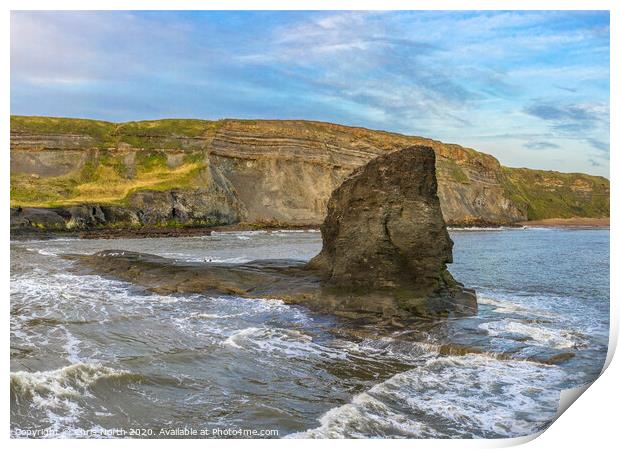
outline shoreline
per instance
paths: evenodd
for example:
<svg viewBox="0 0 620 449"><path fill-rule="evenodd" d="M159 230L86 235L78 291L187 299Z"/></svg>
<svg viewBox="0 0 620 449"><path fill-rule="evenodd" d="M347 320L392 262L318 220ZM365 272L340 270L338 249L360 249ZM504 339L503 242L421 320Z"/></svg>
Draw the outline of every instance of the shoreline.
<svg viewBox="0 0 620 449"><path fill-rule="evenodd" d="M112 228L69 230L42 230L31 228L15 228L10 230L10 236L12 240L67 238L92 239L153 238L188 237L208 236L215 232L263 231L268 232L283 230L320 230L320 224L310 225L260 224L252 223L236 223L236 224L205 227L180 227L176 228L154 227L128 228ZM610 228L610 218L574 218L564 219L554 218L552 219L536 220L520 222L509 224L451 224L447 226L449 230L474 230L519 228L534 227L590 229L595 228Z"/></svg>
<svg viewBox="0 0 620 449"><path fill-rule="evenodd" d="M319 230L320 225L267 225L247 223L236 223L236 224L205 227L149 227L123 228L110 228L67 230L44 230L33 228L14 228L9 231L11 240L47 239L62 238L93 239L117 239L128 238L132 239L151 238L190 237L208 236L215 232L263 231L268 232L282 230Z"/></svg>
<svg viewBox="0 0 620 449"><path fill-rule="evenodd" d="M566 228L610 228L610 217L598 218L590 218L574 217L572 218L556 218L526 221L517 223L523 226Z"/></svg>

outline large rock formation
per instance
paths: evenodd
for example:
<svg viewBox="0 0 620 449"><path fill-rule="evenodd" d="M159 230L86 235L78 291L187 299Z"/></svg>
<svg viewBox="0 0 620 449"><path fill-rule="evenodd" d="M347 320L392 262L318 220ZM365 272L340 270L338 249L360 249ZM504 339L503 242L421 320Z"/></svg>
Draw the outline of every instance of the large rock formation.
<svg viewBox="0 0 620 449"><path fill-rule="evenodd" d="M435 154L431 148L418 146L394 152L377 158L353 173L333 194L328 204L328 215L322 227L323 247L321 253L306 265L289 261L260 261L240 265L184 264L156 256L125 252L109 251L89 256L75 256L86 266L102 274L111 275L143 285L160 293L189 292L206 292L229 293L243 296L281 299L287 302L304 304L318 310L350 317L372 317L405 319L412 316L454 313L473 313L476 309L476 295L453 279L445 266L452 261L452 245L440 210L435 172Z"/></svg>
<svg viewBox="0 0 620 449"><path fill-rule="evenodd" d="M436 290L447 264L452 262L452 244L440 209L435 172L435 155L431 147L417 146L378 157L355 171L332 195L329 201L327 216L321 227L323 246L321 253L311 261L310 266L323 270L329 284L350 288L384 288L407 287L427 293Z"/></svg>
<svg viewBox="0 0 620 449"><path fill-rule="evenodd" d="M376 158L352 173L332 195L329 201L327 216L321 227L323 242L322 251L307 266L320 271L326 285L355 292L386 291L395 299L397 308L412 311L428 307L432 298L438 299L441 304L446 298L471 307L475 307L475 298L452 278L445 265L452 262L452 241L449 236L440 208L435 171L435 154L431 147L414 146Z"/></svg>
<svg viewBox="0 0 620 449"><path fill-rule="evenodd" d="M433 148L437 159L438 194L445 220L450 225L477 224L503 224L532 219L575 216L596 217L609 215L609 181L600 177L502 167L494 157L467 148L424 138L318 122L263 120L161 120L118 124L89 120L13 116L11 120L11 205L15 208L64 208L67 216L69 207L76 205L101 206L106 218L102 226L124 226L126 218L137 217L139 226L154 221L147 210L142 210L130 200L136 192L196 191L203 188L205 193L200 200L191 202L199 211L178 217L166 216L159 221L190 225L205 218L204 210L214 210L224 217L220 224L235 222L283 225L318 225L325 219L327 202L331 194L352 171L378 156L414 145L426 145ZM174 195L157 198L170 203L165 209L172 211ZM107 214L105 207L111 206L119 213Z"/></svg>

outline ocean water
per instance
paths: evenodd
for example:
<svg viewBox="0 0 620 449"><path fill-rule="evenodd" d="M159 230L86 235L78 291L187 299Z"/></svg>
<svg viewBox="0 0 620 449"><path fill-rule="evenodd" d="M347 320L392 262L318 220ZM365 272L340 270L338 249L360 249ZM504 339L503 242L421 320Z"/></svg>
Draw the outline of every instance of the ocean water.
<svg viewBox="0 0 620 449"><path fill-rule="evenodd" d="M88 254L105 249L140 251L180 260L235 263L257 259L285 258L308 260L321 249L320 232L299 231L215 233L204 237L148 239L12 241L11 246L11 435L15 437L166 437L179 428L210 432L223 431L264 432L253 436L317 438L360 437L450 438L495 438L528 435L547 427L556 414L560 391L593 381L599 373L606 357L609 322L609 230L531 229L452 231L455 263L449 268L456 278L479 293L479 311L476 316L423 322L413 327L379 331L371 326L353 329L341 320L277 301L223 296L189 295L159 296L127 283L96 276L75 274L62 254Z"/></svg>

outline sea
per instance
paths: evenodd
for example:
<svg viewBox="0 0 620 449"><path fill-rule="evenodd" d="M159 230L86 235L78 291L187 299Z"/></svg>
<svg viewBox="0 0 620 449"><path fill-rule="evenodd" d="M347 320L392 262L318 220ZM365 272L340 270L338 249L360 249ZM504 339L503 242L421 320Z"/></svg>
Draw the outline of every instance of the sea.
<svg viewBox="0 0 620 449"><path fill-rule="evenodd" d="M406 326L378 329L371 324L355 324L275 300L194 294L158 295L132 284L95 275L79 274L65 254L90 254L107 249L138 251L181 261L234 264L259 259L310 259L321 250L321 234L313 230L216 232L209 236L144 239L88 240L73 238L11 241L10 257L10 366L10 430L12 438L155 438L176 437L327 438L503 438L530 435L549 427L556 415L561 391L595 381L605 363L609 333L609 229L531 228L451 229L455 262L448 268L457 280L477 291L479 307L475 316L428 319Z"/></svg>

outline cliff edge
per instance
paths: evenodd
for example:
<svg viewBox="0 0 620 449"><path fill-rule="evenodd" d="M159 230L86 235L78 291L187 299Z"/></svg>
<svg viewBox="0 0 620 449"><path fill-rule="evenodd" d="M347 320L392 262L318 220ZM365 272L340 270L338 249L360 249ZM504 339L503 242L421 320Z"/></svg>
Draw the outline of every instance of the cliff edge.
<svg viewBox="0 0 620 449"><path fill-rule="evenodd" d="M325 219L329 197L351 172L378 156L415 145L430 146L435 153L438 193L444 218L449 225L509 224L530 219L609 216L609 181L602 177L502 167L494 157L468 148L424 138L318 122L294 120L161 120L119 123L65 118L12 116L11 121L11 191L12 227L69 228L157 226L206 226L241 222L282 226L317 225Z"/></svg>

